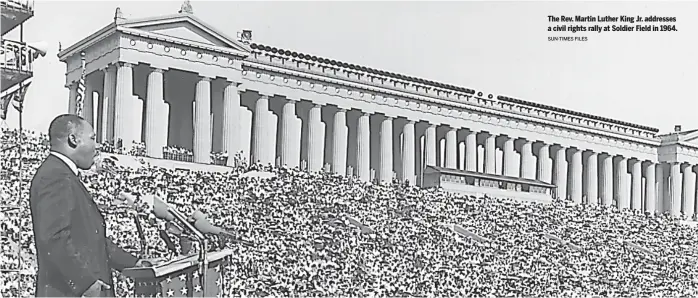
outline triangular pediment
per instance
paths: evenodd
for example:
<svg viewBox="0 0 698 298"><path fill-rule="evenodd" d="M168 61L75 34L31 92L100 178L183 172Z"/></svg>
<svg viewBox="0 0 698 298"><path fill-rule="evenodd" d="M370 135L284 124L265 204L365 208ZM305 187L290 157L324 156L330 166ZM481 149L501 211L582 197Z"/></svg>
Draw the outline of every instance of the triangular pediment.
<svg viewBox="0 0 698 298"><path fill-rule="evenodd" d="M689 131L688 131L681 135L680 136L680 141L685 142L687 142L698 145L698 129L695 130Z"/></svg>
<svg viewBox="0 0 698 298"><path fill-rule="evenodd" d="M125 20L118 25L131 29L135 29L184 40L228 48L244 52L250 52L247 46L227 36L223 33L210 26L193 15L184 13L180 14L149 18L129 20Z"/></svg>

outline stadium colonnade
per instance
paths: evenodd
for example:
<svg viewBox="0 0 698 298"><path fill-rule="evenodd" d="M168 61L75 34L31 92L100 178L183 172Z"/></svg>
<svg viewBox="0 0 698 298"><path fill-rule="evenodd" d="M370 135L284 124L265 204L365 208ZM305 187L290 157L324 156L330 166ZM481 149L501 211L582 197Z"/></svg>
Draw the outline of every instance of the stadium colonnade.
<svg viewBox="0 0 698 298"><path fill-rule="evenodd" d="M255 43L247 30L234 40L197 18L189 5L176 14L127 20L118 8L112 22L59 53L60 60L66 64L66 87L71 88L69 110L76 112L75 94L81 74L81 53L86 61L86 118L95 126L100 141L120 145L127 149L137 143L144 143L147 156L161 158L165 147L179 147L192 151L194 162L209 163L211 152L241 153L244 159L317 171L327 168L334 173L387 183L395 179L419 185L425 166L434 166L537 180L555 185L557 197L584 204L611 205L653 213L668 211L674 215L694 216L696 208L696 173L698 169L698 131L681 131L660 135L658 129L534 103L514 98L407 76Z"/></svg>

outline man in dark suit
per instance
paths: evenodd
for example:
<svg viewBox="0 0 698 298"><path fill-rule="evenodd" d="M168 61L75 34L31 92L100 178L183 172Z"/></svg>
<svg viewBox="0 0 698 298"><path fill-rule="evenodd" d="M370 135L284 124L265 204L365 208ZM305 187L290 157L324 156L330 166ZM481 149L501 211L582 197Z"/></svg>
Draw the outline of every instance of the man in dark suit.
<svg viewBox="0 0 698 298"><path fill-rule="evenodd" d="M32 181L30 191L30 202L38 265L36 284L36 297L82 296L91 297L114 296L112 284L112 269L120 271L128 267L141 266L143 262L116 245L113 241L106 237L104 219L88 191L78 177L78 169L87 170L91 168L97 155L95 136L92 126L82 118L76 115L67 114L56 117L49 126L50 154L38 169Z"/></svg>

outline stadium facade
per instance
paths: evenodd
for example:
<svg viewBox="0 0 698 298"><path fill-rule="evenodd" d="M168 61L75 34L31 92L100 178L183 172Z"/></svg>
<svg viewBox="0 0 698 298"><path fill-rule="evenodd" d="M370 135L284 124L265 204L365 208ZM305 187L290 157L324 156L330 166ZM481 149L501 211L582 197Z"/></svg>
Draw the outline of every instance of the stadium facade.
<svg viewBox="0 0 698 298"><path fill-rule="evenodd" d="M375 175L380 182L390 182L394 177L418 184L425 166L433 166L536 180L555 185L557 196L578 203L612 205L651 212L669 211L673 214L696 215L696 173L698 169L698 130L659 135L657 129L512 98L383 71L283 49L252 43L249 31L234 40L194 16L190 5L186 2L178 14L140 19L125 19L118 8L113 22L59 53L59 59L67 65L66 86L71 89L69 111L76 112L75 96L81 73L81 53L85 52L87 80L84 106L87 120L96 125L99 141L120 143L127 148L138 142L145 143L147 156L162 159L165 146L192 149L194 162L209 163L211 152L242 153L243 159L303 167L311 171L327 169L342 175L351 174L368 181Z"/></svg>

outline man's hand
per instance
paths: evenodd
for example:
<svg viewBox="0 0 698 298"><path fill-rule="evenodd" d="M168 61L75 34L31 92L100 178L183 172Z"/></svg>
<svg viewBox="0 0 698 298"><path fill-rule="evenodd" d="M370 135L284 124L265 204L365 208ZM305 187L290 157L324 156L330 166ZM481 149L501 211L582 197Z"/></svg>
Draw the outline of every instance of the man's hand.
<svg viewBox="0 0 698 298"><path fill-rule="evenodd" d="M82 295L82 297L101 297L102 295L102 291L112 289L110 288L112 287L105 283L101 280L96 280Z"/></svg>

